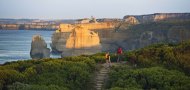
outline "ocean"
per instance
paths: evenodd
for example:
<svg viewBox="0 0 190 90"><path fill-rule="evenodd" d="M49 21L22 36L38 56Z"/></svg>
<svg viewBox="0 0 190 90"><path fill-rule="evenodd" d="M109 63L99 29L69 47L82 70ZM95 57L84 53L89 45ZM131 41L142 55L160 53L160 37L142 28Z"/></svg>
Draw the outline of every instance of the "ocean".
<svg viewBox="0 0 190 90"><path fill-rule="evenodd" d="M31 59L30 56L31 43L32 41L32 36L37 34L42 36L45 40L48 46L48 48L52 49L50 48L51 38L51 37L54 31L36 30L0 30L0 64L2 64L6 62L21 60L27 60ZM55 56L51 55L51 57L58 57L60 56Z"/></svg>

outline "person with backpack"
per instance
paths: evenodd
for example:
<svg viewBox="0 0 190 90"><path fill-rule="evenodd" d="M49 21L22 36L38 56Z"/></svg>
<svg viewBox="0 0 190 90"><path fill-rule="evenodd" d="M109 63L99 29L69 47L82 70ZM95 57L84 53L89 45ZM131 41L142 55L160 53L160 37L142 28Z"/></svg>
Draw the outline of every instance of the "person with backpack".
<svg viewBox="0 0 190 90"><path fill-rule="evenodd" d="M107 67L111 67L111 64L110 55L108 51L105 55Z"/></svg>
<svg viewBox="0 0 190 90"><path fill-rule="evenodd" d="M122 54L123 52L121 47L120 46L117 50L117 54L118 58L117 57L117 62L120 62L121 60Z"/></svg>

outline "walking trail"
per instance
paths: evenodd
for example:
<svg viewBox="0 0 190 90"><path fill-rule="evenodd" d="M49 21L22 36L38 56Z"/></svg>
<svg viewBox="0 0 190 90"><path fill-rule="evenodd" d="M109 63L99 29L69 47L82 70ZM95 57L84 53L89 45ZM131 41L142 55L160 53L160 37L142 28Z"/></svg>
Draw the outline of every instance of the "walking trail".
<svg viewBox="0 0 190 90"><path fill-rule="evenodd" d="M106 64L105 62L105 64L101 64L101 68L100 69L97 73L94 81L95 85L94 83L95 86L93 87L97 90L102 90L105 86L105 84L108 78L108 74L111 68L109 68ZM120 64L117 63L112 63L112 66L116 66Z"/></svg>

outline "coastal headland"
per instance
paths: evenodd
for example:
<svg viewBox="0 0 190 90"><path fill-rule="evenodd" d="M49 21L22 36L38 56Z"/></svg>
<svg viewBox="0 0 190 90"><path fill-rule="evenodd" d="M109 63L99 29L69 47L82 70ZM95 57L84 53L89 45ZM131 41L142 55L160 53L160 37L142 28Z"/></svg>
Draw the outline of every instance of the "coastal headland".
<svg viewBox="0 0 190 90"><path fill-rule="evenodd" d="M125 50L133 50L147 46L152 44L161 43L177 43L185 40L189 40L190 38L190 33L189 28L190 30L188 23L190 23L190 13L155 13L157 14L143 15L127 15L121 20L114 20L110 22L96 22L87 21L86 19L80 20L80 22L76 24L60 24L60 26L58 30L52 35L52 42L51 44L52 52L61 53L64 57L65 53L70 53L69 57L71 55L87 54L85 53L92 54L91 52L98 50L105 52L107 51L114 52L118 47L122 47ZM79 43L78 40L85 40L92 37L90 36L94 34L92 33L97 33L97 37L99 38L97 42L99 42L99 48L93 48L93 43L95 43L97 39L96 40L92 39L87 42L83 43ZM75 27L79 27L84 28L79 30ZM79 45L82 48L78 48ZM89 32L93 32L89 34L88 35ZM83 32L86 31L87 29L87 32ZM88 48L85 47L87 46Z"/></svg>

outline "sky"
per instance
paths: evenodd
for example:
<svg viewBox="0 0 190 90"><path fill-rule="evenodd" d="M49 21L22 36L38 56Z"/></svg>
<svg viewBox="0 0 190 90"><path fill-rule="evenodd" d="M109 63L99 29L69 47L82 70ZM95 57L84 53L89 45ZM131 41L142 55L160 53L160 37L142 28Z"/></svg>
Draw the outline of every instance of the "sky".
<svg viewBox="0 0 190 90"><path fill-rule="evenodd" d="M182 13L186 12L189 13L190 11L190 0L0 0L0 18L5 18L26 19L70 19L87 18L93 16L97 18L123 18L123 16L128 15L140 15L144 14L163 13Z"/></svg>

